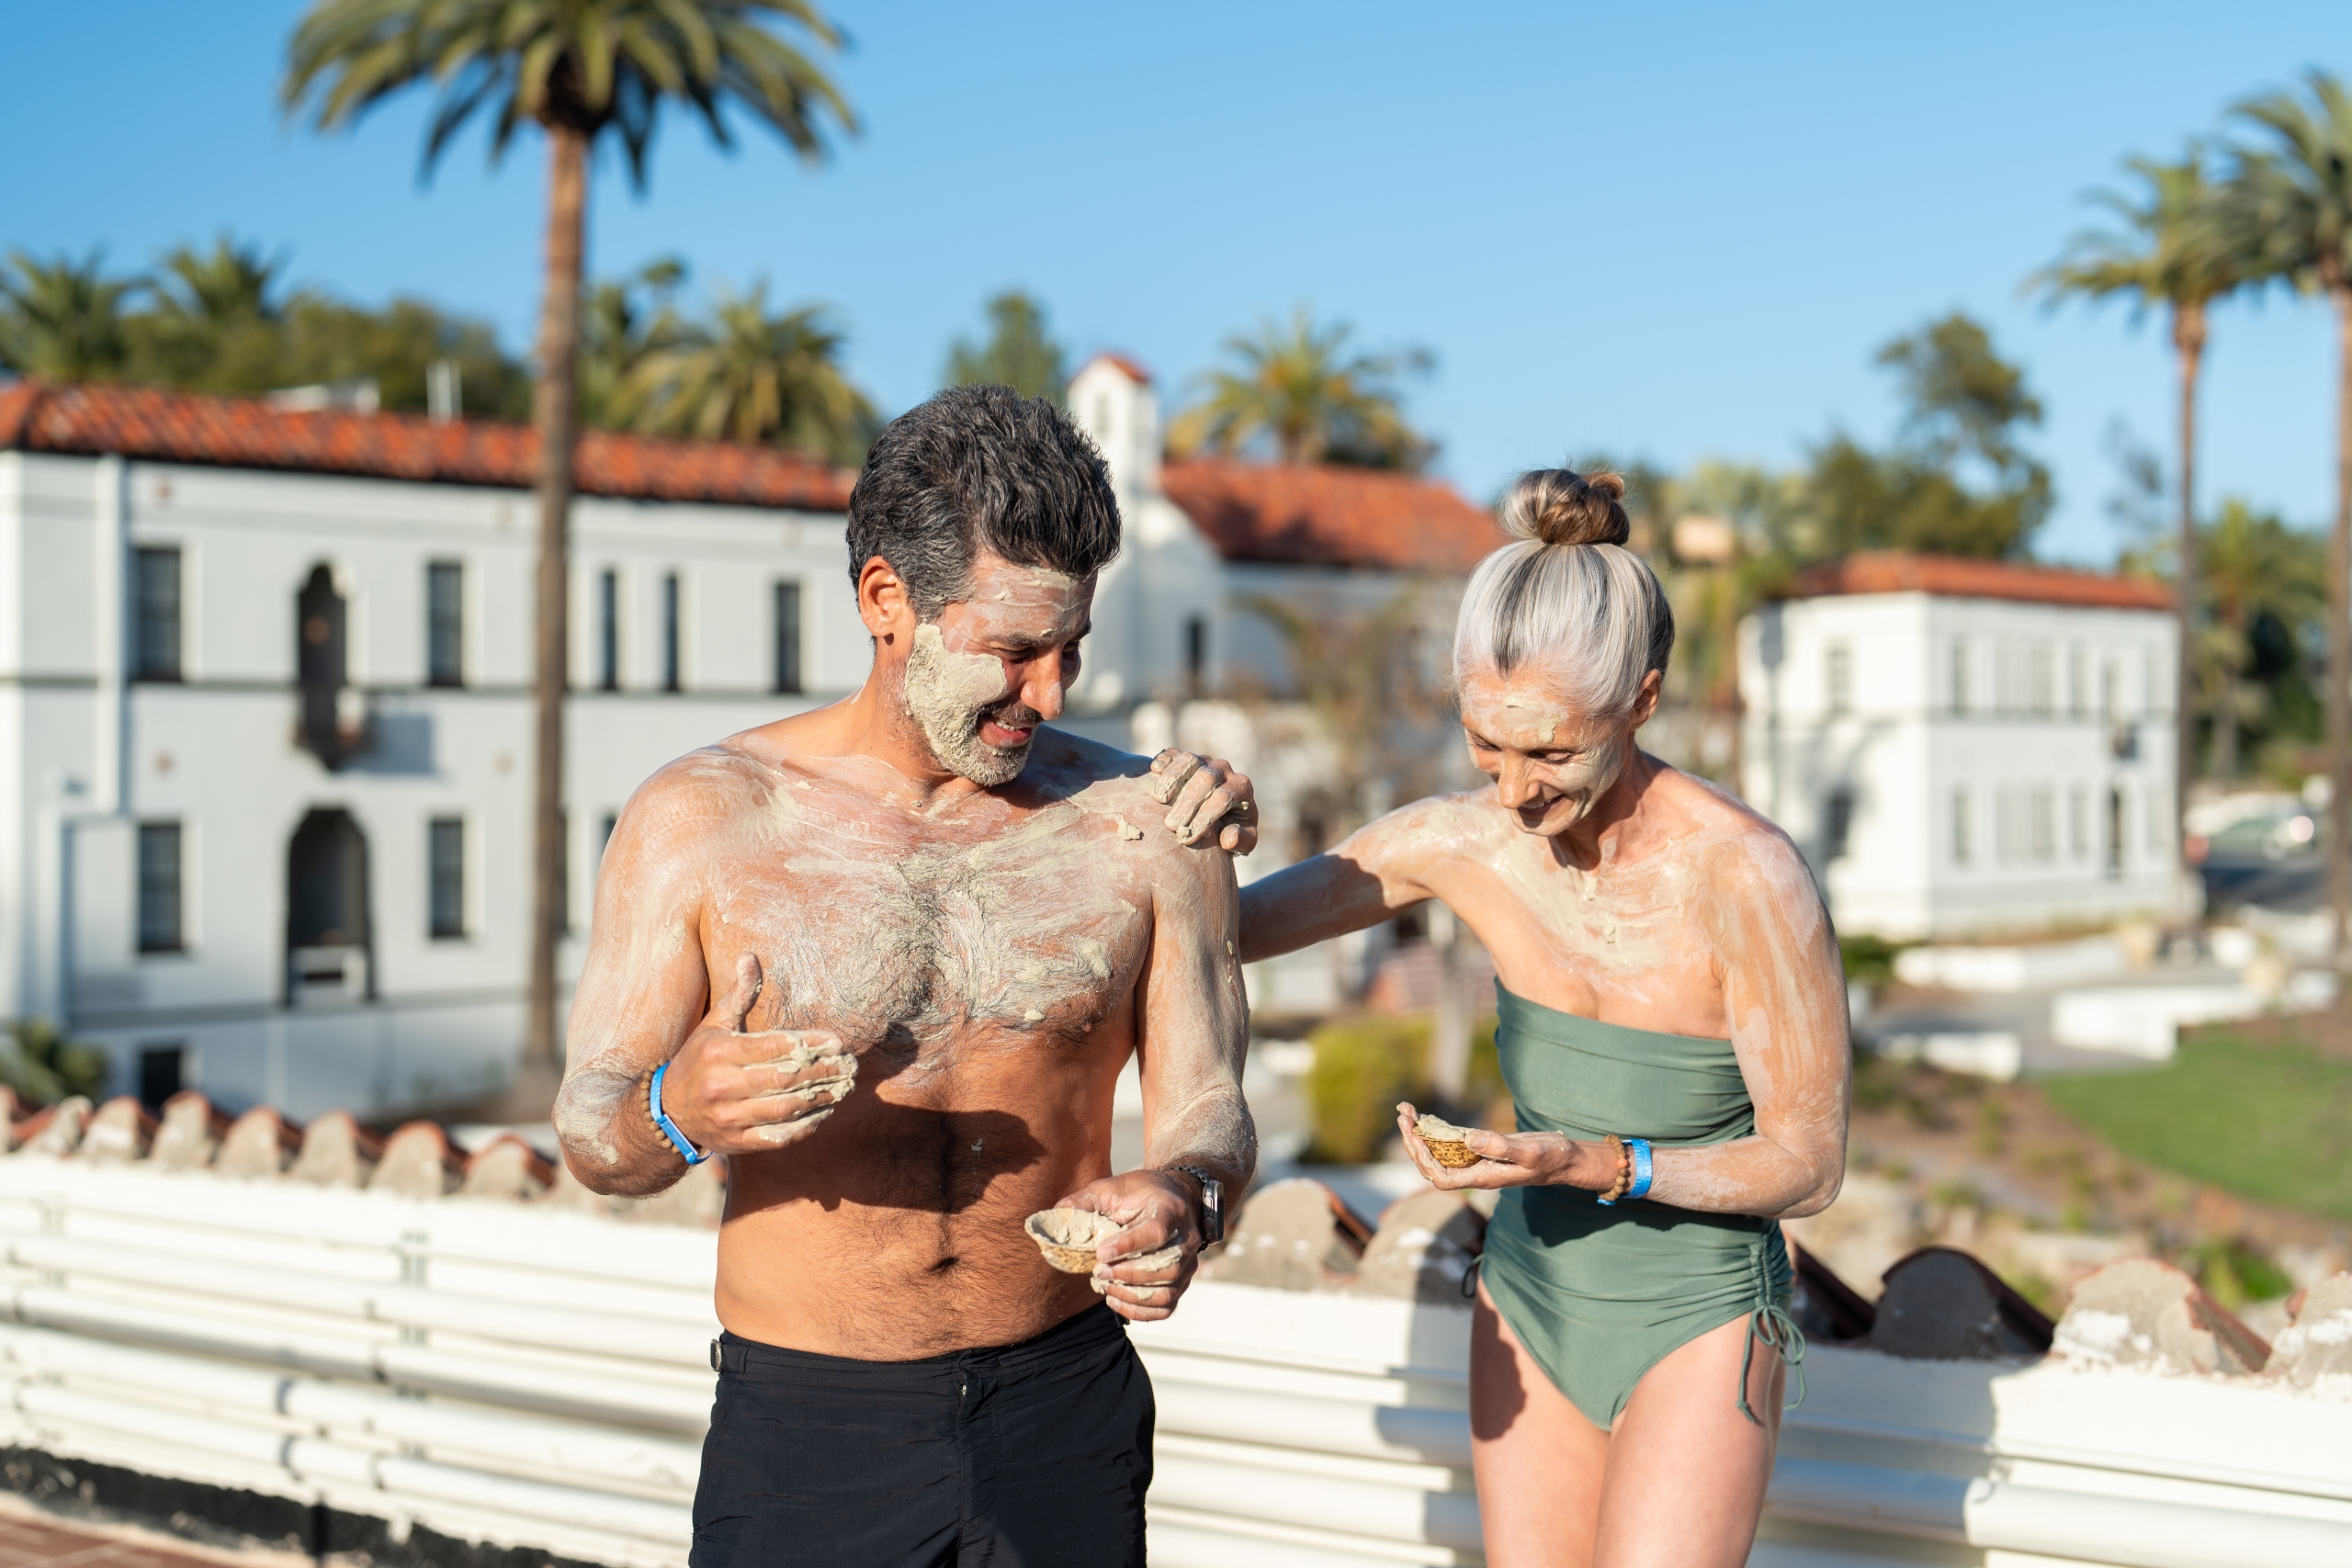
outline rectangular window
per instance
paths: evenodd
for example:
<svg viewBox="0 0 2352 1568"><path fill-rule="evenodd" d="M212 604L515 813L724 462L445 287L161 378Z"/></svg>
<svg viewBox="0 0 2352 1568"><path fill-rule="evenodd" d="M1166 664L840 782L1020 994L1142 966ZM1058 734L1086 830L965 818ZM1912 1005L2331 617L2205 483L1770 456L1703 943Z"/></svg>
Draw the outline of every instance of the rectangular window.
<svg viewBox="0 0 2352 1568"><path fill-rule="evenodd" d="M1953 715L1964 715L1969 709L1969 665L1967 644L1963 641L1955 640L1951 650L1950 682L1950 707Z"/></svg>
<svg viewBox="0 0 2352 1568"><path fill-rule="evenodd" d="M1952 792L1951 842L1951 859L1956 866L1967 866L1971 863L1972 847L1971 796L1966 787L1959 787Z"/></svg>
<svg viewBox="0 0 2352 1568"><path fill-rule="evenodd" d="M184 949L182 829L178 822L141 823L138 831L138 886L137 890L139 950L142 953L173 953Z"/></svg>
<svg viewBox="0 0 2352 1568"><path fill-rule="evenodd" d="M2088 860L2090 853L2090 818L2089 793L2085 785L2078 784L2071 788L2069 799L2069 851L2073 859L2078 862Z"/></svg>
<svg viewBox="0 0 2352 1568"><path fill-rule="evenodd" d="M1205 617L1195 615L1187 617L1184 628L1184 657L1188 694L1196 696L1204 691L1207 659L1207 623Z"/></svg>
<svg viewBox="0 0 2352 1568"><path fill-rule="evenodd" d="M2120 663L2110 660L2103 662L2101 670L2098 715L2103 723L2113 723L2121 719L2121 675Z"/></svg>
<svg viewBox="0 0 2352 1568"><path fill-rule="evenodd" d="M1855 799L1851 790L1841 787L1832 792L1825 804L1823 859L1826 863L1845 858L1849 850Z"/></svg>
<svg viewBox="0 0 2352 1568"><path fill-rule="evenodd" d="M559 837L557 905L558 928L559 933L570 933L574 928L571 913L571 896L573 884L571 869L571 841L569 835L569 813L564 811L558 816Z"/></svg>
<svg viewBox="0 0 2352 1568"><path fill-rule="evenodd" d="M429 823L428 869L429 880L429 935L435 939L460 939L466 934L465 908L465 837L462 818L435 818Z"/></svg>
<svg viewBox="0 0 2352 1568"><path fill-rule="evenodd" d="M681 624L680 579L676 573L669 573L662 580L662 690L675 693L681 689L680 649Z"/></svg>
<svg viewBox="0 0 2352 1568"><path fill-rule="evenodd" d="M802 634L802 585L797 581L780 581L775 584L775 691L785 694L797 694L803 690Z"/></svg>
<svg viewBox="0 0 2352 1568"><path fill-rule="evenodd" d="M599 579L599 668L598 685L601 690L613 691L619 689L618 609L618 581L617 572L608 570L601 573Z"/></svg>
<svg viewBox="0 0 2352 1568"><path fill-rule="evenodd" d="M156 1111L187 1087L188 1049L184 1043L142 1045L139 1051L139 1098L143 1106Z"/></svg>
<svg viewBox="0 0 2352 1568"><path fill-rule="evenodd" d="M1996 646L1995 651L1995 677L1994 709L2002 716L2012 716L2022 711L2025 705L2025 679L2023 666L2023 650L2015 644L2003 643Z"/></svg>
<svg viewBox="0 0 2352 1568"><path fill-rule="evenodd" d="M435 561L427 565L427 683L434 686L455 687L463 685L463 660L462 566L456 562Z"/></svg>
<svg viewBox="0 0 2352 1568"><path fill-rule="evenodd" d="M2054 790L2048 786L2038 786L2031 791L2030 801L2030 856L2036 863L2048 864L2056 859L2056 816Z"/></svg>
<svg viewBox="0 0 2352 1568"><path fill-rule="evenodd" d="M2078 644L2070 648L2068 654L2067 705L2070 715L2077 719L2088 716L2090 701L2089 683L2089 659L2086 649Z"/></svg>
<svg viewBox="0 0 2352 1568"><path fill-rule="evenodd" d="M134 631L132 652L132 679L141 681L176 682L182 679L182 596L181 551L175 547L139 547L133 561Z"/></svg>
<svg viewBox="0 0 2352 1568"><path fill-rule="evenodd" d="M1852 658L1850 647L1843 641L1830 644L1826 651L1826 701L1827 711L1832 717L1849 714L1852 706Z"/></svg>
<svg viewBox="0 0 2352 1568"><path fill-rule="evenodd" d="M2034 716L2047 718L2054 716L2056 709L2056 682L2054 651L2049 644L2035 644L2030 651L2030 707Z"/></svg>

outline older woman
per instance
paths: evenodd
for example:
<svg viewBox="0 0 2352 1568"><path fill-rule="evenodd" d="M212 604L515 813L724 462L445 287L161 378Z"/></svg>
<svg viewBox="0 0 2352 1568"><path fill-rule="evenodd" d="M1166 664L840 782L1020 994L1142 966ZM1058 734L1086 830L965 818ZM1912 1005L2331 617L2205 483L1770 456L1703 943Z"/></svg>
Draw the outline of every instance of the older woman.
<svg viewBox="0 0 2352 1568"><path fill-rule="evenodd" d="M1490 555L1470 581L1453 655L1466 744L1491 787L1403 807L1325 852L1243 890L1242 956L1256 960L1377 923L1427 898L1442 899L1485 942L1498 972L1500 1063L1516 1105L1518 1133L1469 1132L1475 1163L1451 1169L1432 1159L1409 1103L1397 1108L1406 1148L1434 1187L1499 1189L1476 1301L1471 1376L1474 1461L1492 1568L1647 1563L1736 1568L1747 1556L1771 1469L1785 1371L1803 1353L1785 1310L1792 1270L1777 1221L1822 1210L1842 1181L1849 1063L1844 983L1830 923L1805 865L1785 835L1735 798L1638 750L1635 734L1654 712L1674 636L1671 610L1647 565L1622 547L1629 532L1617 476L1548 469L1521 477L1502 509L1514 542Z"/></svg>

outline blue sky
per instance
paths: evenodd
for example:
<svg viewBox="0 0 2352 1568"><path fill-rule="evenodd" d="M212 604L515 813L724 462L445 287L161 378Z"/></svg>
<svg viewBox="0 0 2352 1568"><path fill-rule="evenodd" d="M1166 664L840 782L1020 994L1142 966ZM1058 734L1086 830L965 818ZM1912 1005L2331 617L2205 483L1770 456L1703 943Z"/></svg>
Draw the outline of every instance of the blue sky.
<svg viewBox="0 0 2352 1568"><path fill-rule="evenodd" d="M2240 98L2316 65L2352 70L2339 9L2306 4L1831 6L941 5L839 0L854 44L838 71L867 129L814 171L752 130L729 157L683 120L667 125L643 199L610 164L593 188L591 267L609 274L668 252L688 258L698 287L769 277L774 299L827 302L850 332L852 372L893 412L933 388L947 343L1007 284L1037 292L1074 350L1115 347L1142 357L1181 400L1227 333L1300 303L1351 321L1371 346L1428 345L1439 368L1411 390L1411 413L1442 443L1441 471L1482 499L1518 467L1603 451L1679 466L1707 456L1789 463L1833 426L1879 437L1893 410L1872 348L1937 312L1963 307L1988 321L2051 411L2038 442L2061 491L2044 555L2104 562L2116 547L2107 434L2119 420L2169 453L2171 368L2160 321L2132 329L2123 310L2044 311L2018 288L2087 218L2079 197L2133 151L2169 155ZM0 0L10 85L0 100L0 245L46 254L100 243L124 266L224 229L287 249L295 278L372 300L407 290L491 319L519 347L536 306L541 157L534 140L492 171L477 139L454 148L429 187L416 180L423 99L391 105L350 135L323 140L283 123L273 96L294 0ZM2221 311L2209 360L2203 494L2239 493L2313 524L2331 505L2332 332L2320 306L2279 296Z"/></svg>

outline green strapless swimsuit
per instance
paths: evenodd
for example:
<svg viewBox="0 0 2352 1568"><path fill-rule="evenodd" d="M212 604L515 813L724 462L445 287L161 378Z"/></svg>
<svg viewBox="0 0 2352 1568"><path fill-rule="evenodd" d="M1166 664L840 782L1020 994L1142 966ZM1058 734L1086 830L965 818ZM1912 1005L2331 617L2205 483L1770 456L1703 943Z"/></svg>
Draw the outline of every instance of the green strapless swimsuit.
<svg viewBox="0 0 2352 1568"><path fill-rule="evenodd" d="M1611 1428L1646 1371L1680 1346L1742 1315L1752 1319L1737 1406L1753 1420L1746 1395L1747 1371L1758 1338L1798 1371L1801 1401L1804 1340L1787 1314L1792 1269L1777 1222L1758 1217L1686 1211L1646 1200L1602 1206L1591 1191L1542 1185L1504 1190L1487 1233L1482 1268L1486 1287L1517 1337L1556 1385L1597 1427ZM1721 1144L1754 1134L1754 1108L1729 1042L1645 1032L1567 1014L1518 998L1498 985L1498 1046L1502 1075L1515 1100L1519 1129L1596 1141L1610 1133L1648 1137L1658 1149Z"/></svg>

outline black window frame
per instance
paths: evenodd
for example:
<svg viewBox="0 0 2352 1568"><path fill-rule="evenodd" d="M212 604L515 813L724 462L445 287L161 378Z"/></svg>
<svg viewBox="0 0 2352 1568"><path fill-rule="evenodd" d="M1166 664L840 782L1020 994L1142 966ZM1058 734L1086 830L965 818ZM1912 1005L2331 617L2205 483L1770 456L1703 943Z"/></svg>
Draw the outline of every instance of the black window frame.
<svg viewBox="0 0 2352 1568"><path fill-rule="evenodd" d="M673 694L682 690L681 659L682 591L680 574L673 571L665 574L662 581L662 690Z"/></svg>
<svg viewBox="0 0 2352 1568"><path fill-rule="evenodd" d="M131 679L139 682L178 682L184 679L184 554L178 546L136 546L132 557L132 599Z"/></svg>
<svg viewBox="0 0 2352 1568"><path fill-rule="evenodd" d="M428 561L426 570L426 685L454 689L464 686L464 563L447 559Z"/></svg>
<svg viewBox="0 0 2352 1568"><path fill-rule="evenodd" d="M599 653L598 690L617 691L620 685L618 634L619 604L618 572L608 568L599 574Z"/></svg>
<svg viewBox="0 0 2352 1568"><path fill-rule="evenodd" d="M804 647L805 625L803 614L805 596L802 583L798 579L778 580L774 585L773 605L775 639L774 691L780 694L797 694L806 691Z"/></svg>
<svg viewBox="0 0 2352 1568"><path fill-rule="evenodd" d="M465 818L458 815L432 817L427 823L427 935L433 941L463 940L469 933L466 917L466 872Z"/></svg>
<svg viewBox="0 0 2352 1568"><path fill-rule="evenodd" d="M187 952L185 852L186 839L183 824L175 819L140 822L137 829L136 859L137 949L141 955L177 953Z"/></svg>

